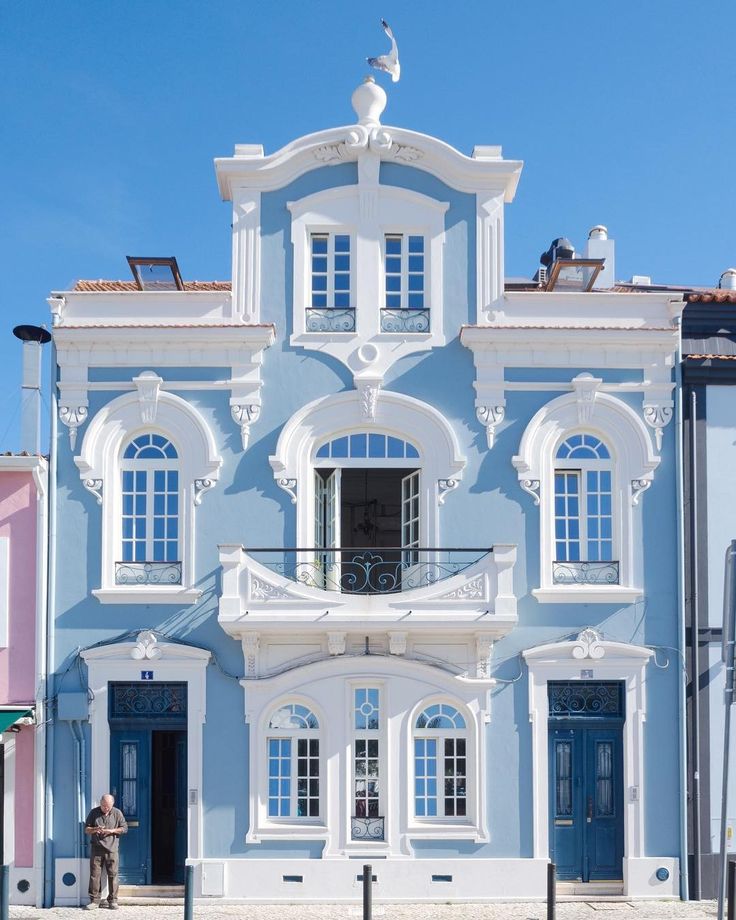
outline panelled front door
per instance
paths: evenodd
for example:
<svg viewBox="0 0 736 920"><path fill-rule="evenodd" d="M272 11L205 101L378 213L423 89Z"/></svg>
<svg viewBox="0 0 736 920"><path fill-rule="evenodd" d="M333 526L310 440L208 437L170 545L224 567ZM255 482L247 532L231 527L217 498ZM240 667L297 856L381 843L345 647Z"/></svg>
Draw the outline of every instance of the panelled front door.
<svg viewBox="0 0 736 920"><path fill-rule="evenodd" d="M128 824L128 833L120 842L120 880L129 884L147 885L151 883L150 837L150 782L151 774L150 751L151 732L146 730L120 730L111 733L111 791Z"/></svg>
<svg viewBox="0 0 736 920"><path fill-rule="evenodd" d="M552 705L554 688L550 686L549 756L550 824L550 857L557 867L557 878L564 880L620 880L622 876L623 842L623 747L621 710L621 691L615 685L591 684L584 688L578 681L578 697L568 718L555 718ZM608 699L609 713L603 714L600 708L603 698Z"/></svg>

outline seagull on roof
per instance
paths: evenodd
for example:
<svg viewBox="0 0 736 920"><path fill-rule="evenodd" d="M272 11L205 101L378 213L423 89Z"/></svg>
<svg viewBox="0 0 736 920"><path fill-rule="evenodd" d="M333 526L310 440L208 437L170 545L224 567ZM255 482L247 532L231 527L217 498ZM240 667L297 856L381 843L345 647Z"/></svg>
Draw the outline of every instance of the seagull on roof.
<svg viewBox="0 0 736 920"><path fill-rule="evenodd" d="M391 41L391 49L389 53L381 56L367 58L367 61L370 66L390 74L392 82L398 82L400 77L400 66L398 56L398 48L392 30L385 20L381 18L381 24L384 31Z"/></svg>

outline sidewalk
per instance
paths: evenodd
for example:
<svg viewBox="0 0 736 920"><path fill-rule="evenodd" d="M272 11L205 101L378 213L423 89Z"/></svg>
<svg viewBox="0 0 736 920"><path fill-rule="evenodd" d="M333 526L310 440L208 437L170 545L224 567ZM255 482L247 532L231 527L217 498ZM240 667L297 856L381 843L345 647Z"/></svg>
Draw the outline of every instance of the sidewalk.
<svg viewBox="0 0 736 920"><path fill-rule="evenodd" d="M671 901L599 901L594 902L562 902L557 905L557 920L713 920L716 916L716 901L691 902ZM542 902L505 902L489 904L374 904L373 916L376 920L546 920L546 904ZM271 905L233 904L195 904L194 913L195 920L306 920L362 920L362 905L357 900L355 904L275 904ZM10 906L10 920L70 920L90 916L100 920L109 916L125 920L183 920L183 906L124 906L112 915L104 910L83 913L77 908L53 908L45 911L36 908Z"/></svg>

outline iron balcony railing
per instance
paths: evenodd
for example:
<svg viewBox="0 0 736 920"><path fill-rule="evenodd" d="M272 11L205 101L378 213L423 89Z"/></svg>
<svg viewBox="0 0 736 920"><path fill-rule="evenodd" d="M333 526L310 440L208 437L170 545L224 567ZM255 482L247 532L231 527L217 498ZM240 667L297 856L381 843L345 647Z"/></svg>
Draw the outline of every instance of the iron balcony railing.
<svg viewBox="0 0 736 920"><path fill-rule="evenodd" d="M428 333L430 329L430 309L407 309L381 308L381 332L413 333Z"/></svg>
<svg viewBox="0 0 736 920"><path fill-rule="evenodd" d="M306 332L355 332L355 308L336 308L326 307L319 308L311 307L306 309Z"/></svg>
<svg viewBox="0 0 736 920"><path fill-rule="evenodd" d="M554 561L552 575L554 584L565 585L619 585L619 561Z"/></svg>
<svg viewBox="0 0 736 920"><path fill-rule="evenodd" d="M170 562L146 561L142 562L115 562L115 584L119 586L138 585L180 585L182 581L182 563L178 561Z"/></svg>
<svg viewBox="0 0 736 920"><path fill-rule="evenodd" d="M335 592L373 595L392 594L426 587L454 576L471 566L491 551L492 547L472 548L373 547L314 547L310 548L249 548L247 553L266 568L297 583L307 586Z"/></svg>
<svg viewBox="0 0 736 920"><path fill-rule="evenodd" d="M383 841L385 838L385 819L383 816L379 817L361 817L353 816L351 819L351 836L352 840L368 840Z"/></svg>

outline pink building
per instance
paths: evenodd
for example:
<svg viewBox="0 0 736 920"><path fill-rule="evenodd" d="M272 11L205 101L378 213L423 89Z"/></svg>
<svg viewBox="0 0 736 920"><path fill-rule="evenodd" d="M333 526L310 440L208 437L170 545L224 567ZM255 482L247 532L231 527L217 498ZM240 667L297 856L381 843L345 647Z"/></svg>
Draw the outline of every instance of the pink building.
<svg viewBox="0 0 736 920"><path fill-rule="evenodd" d="M47 461L39 455L0 455L0 727L2 734L0 745L0 779L3 791L0 807L0 863L10 865L10 903L36 904L42 894L43 840L43 728L42 707L45 676L45 647L46 509Z"/></svg>

